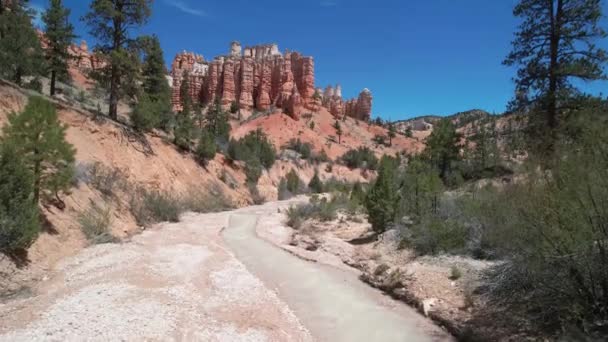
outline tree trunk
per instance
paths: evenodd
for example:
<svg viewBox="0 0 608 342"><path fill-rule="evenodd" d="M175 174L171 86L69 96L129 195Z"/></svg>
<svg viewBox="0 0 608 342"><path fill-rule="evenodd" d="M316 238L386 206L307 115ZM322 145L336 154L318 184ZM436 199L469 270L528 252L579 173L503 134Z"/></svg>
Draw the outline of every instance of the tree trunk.
<svg viewBox="0 0 608 342"><path fill-rule="evenodd" d="M38 205L40 196L41 181L41 177L40 173L41 173L40 167L41 169L40 161L37 160L34 165L34 204Z"/></svg>
<svg viewBox="0 0 608 342"><path fill-rule="evenodd" d="M109 110L109 117L114 120L117 120L117 116L118 98L119 96L118 91L118 87L120 82L120 78L118 75L117 67L113 66L111 68L110 97Z"/></svg>
<svg viewBox="0 0 608 342"><path fill-rule="evenodd" d="M546 118L546 122L549 129L548 144L547 146L548 152L553 152L558 125L557 101L558 93L557 95L559 77L558 73L559 63L558 58L561 36L561 21L563 14L563 0L557 0L557 9L555 9L553 0L550 0L551 24L550 55L549 78L549 89L547 101Z"/></svg>
<svg viewBox="0 0 608 342"><path fill-rule="evenodd" d="M56 71L54 70L52 71L51 72L50 89L50 96L54 96L56 92Z"/></svg>

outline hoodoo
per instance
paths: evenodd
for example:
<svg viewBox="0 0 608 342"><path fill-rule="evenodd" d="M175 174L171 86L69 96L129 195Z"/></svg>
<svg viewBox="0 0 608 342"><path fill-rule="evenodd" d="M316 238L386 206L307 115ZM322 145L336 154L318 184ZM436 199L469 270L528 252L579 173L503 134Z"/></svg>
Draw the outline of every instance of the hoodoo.
<svg viewBox="0 0 608 342"><path fill-rule="evenodd" d="M172 104L175 111L181 110L180 89L184 75L188 75L191 88L188 92L194 102L209 104L219 101L225 109L235 102L240 109L247 111L255 110L266 111L273 107L280 108L297 120L302 112L318 110L319 106L324 106L336 117L347 116L367 121L371 116L372 104L371 92L366 89L355 99L345 101L342 97L341 86L327 87L323 93L315 88L315 66L313 57L305 56L297 52L280 52L277 44L268 44L242 48L239 42L234 41L230 45L230 49L227 55L215 57L212 61L207 61L200 55L185 51L176 55L172 64L171 74L173 91Z"/></svg>

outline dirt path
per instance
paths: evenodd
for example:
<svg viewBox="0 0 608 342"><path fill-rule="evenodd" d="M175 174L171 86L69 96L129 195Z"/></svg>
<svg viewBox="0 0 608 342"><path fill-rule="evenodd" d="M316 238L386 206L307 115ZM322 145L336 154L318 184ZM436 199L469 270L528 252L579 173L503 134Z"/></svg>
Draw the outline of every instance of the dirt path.
<svg viewBox="0 0 608 342"><path fill-rule="evenodd" d="M256 223L266 224L268 216L278 215L274 204L269 204L262 210L247 209L231 216L229 226L224 232L225 239L240 260L257 276L277 291L315 338L322 341L450 341L451 337L415 311L407 306L389 299L361 282L354 273L317 263L308 262L289 253L256 236ZM264 219L258 220L261 215Z"/></svg>
<svg viewBox="0 0 608 342"><path fill-rule="evenodd" d="M55 275L39 287L37 296L0 305L0 341L268 341L311 341L311 337L287 306L244 267L225 246L220 233L228 223L229 213L201 215L186 215L179 224L165 224L157 229L147 231L130 242L118 245L102 245L89 248L59 265Z"/></svg>
<svg viewBox="0 0 608 342"><path fill-rule="evenodd" d="M0 304L0 341L105 341L112 340L135 341L312 341L413 341L444 340L449 338L428 321L403 305L388 300L358 281L355 275L329 267L303 261L256 237L254 232L257 215L277 215L278 208L285 207L287 203L270 203L264 206L248 208L226 213L200 215L186 214L179 224L166 224L142 234L123 244L94 246L61 263L49 279L41 284L33 297Z"/></svg>

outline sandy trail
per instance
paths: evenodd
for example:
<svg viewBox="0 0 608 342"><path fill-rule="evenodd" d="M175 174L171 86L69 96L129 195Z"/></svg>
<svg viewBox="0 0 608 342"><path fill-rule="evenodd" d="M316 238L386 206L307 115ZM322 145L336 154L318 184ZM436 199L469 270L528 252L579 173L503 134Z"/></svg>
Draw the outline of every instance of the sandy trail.
<svg viewBox="0 0 608 342"><path fill-rule="evenodd" d="M255 233L256 216L279 216L278 209L288 206L289 202L278 202L231 212L199 215L191 214L183 215L181 223L160 225L157 229L149 230L123 244L94 246L62 262L47 281L41 283L32 297L0 304L0 341L141 341L426 341L450 339L441 330L406 306L390 301L357 280L356 275L327 266L306 262L257 237Z"/></svg>
<svg viewBox="0 0 608 342"><path fill-rule="evenodd" d="M224 237L237 256L255 275L260 277L268 286L276 289L279 295L290 307L315 338L321 341L387 341L450 341L450 337L412 309L400 303L390 300L358 280L355 273L316 263L312 263L299 258L257 237L256 226L260 215L276 215L276 210L258 212L247 210L241 213L231 216L228 228L224 232ZM263 224L268 220L259 220Z"/></svg>

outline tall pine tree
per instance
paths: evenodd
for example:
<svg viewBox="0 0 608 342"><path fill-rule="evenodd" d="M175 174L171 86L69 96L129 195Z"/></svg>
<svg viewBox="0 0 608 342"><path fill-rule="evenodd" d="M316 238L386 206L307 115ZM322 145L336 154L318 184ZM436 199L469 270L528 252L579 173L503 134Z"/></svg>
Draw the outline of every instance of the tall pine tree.
<svg viewBox="0 0 608 342"><path fill-rule="evenodd" d="M65 133L68 128L60 123L54 105L41 97L31 97L22 113L9 115L9 122L3 129L3 142L15 147L17 152L23 159L26 166L32 173L34 184L34 192L33 201L38 204L41 195L58 197L61 192L65 192L70 188L74 170L73 166L75 159L75 148L65 140Z"/></svg>
<svg viewBox="0 0 608 342"><path fill-rule="evenodd" d="M56 92L56 84L57 80L65 81L69 79L68 62L71 57L68 50L73 40L76 36L74 34L74 27L69 21L70 10L64 7L61 0L50 0L50 5L46 12L43 14L42 19L46 28L45 34L48 46L45 52L48 70L50 74L50 95L53 96Z"/></svg>
<svg viewBox="0 0 608 342"><path fill-rule="evenodd" d="M604 78L602 65L607 61L607 53L595 44L596 39L607 37L605 31L599 26L602 15L600 0L520 0L512 13L523 20L512 44L512 50L505 60L503 64L520 67L516 77L516 98L513 102L514 109L531 109L535 115L530 119L534 129L534 135L542 138L542 152L552 152L559 124L561 111L574 90L572 79L588 81Z"/></svg>
<svg viewBox="0 0 608 342"><path fill-rule="evenodd" d="M43 71L44 62L41 45L35 30L32 24L32 12L27 6L28 1L16 0L9 3L3 3L0 15L0 76L7 78L20 85L22 81L23 76L34 75L40 75Z"/></svg>
<svg viewBox="0 0 608 342"><path fill-rule="evenodd" d="M132 30L146 23L151 14L152 0L93 0L90 6L90 12L83 17L90 29L90 34L96 38L99 43L96 48L104 57L107 63L101 70L93 75L101 84L109 88L110 101L109 106L109 116L116 121L119 100L128 93L139 70L139 58L132 47L134 42L130 35Z"/></svg>

